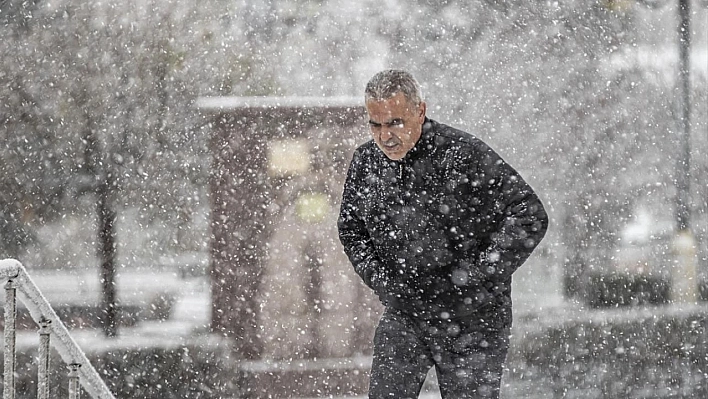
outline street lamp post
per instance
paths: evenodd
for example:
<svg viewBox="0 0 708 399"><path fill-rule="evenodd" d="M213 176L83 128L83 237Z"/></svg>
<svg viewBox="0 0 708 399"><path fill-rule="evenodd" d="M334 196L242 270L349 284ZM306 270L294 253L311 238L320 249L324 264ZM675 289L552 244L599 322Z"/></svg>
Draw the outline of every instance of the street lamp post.
<svg viewBox="0 0 708 399"><path fill-rule="evenodd" d="M678 161L677 176L677 219L679 231L690 230L690 208L689 204L690 186L690 116L691 111L690 100L690 46L691 42L690 27L690 0L679 0L678 12L679 16L679 77L677 87L679 93L678 112L680 135L680 145L681 156Z"/></svg>
<svg viewBox="0 0 708 399"><path fill-rule="evenodd" d="M678 160L676 181L677 191L676 217L677 223L677 233L674 243L674 249L677 256L677 262L674 266L672 276L673 281L671 298L672 302L687 303L695 303L698 298L698 280L696 262L696 242L690 226L690 163L691 157L690 134L690 116L691 112L690 93L690 46L691 42L690 21L690 0L679 0L678 4L679 26L679 68L677 87L679 99L677 109L680 144L680 155Z"/></svg>
<svg viewBox="0 0 708 399"><path fill-rule="evenodd" d="M690 125L691 104L690 99L690 59L691 37L690 24L691 0L678 0L678 15L679 19L678 32L679 45L678 70L678 78L676 86L677 102L676 109L679 144L679 152L676 167L676 233L673 244L676 261L672 268L672 280L671 301L677 303L695 303L698 299L698 277L696 259L696 241L690 226L691 213L690 204L690 174L691 152L690 138L691 134ZM658 8L668 4L670 0L637 0L649 8ZM702 1L708 7L708 2Z"/></svg>

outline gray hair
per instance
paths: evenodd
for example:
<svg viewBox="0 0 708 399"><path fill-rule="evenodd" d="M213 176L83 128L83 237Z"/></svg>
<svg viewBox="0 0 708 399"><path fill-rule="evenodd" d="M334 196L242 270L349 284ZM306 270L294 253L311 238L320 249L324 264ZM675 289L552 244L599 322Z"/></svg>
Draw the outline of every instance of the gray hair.
<svg viewBox="0 0 708 399"><path fill-rule="evenodd" d="M372 77L366 85L365 94L365 101L373 100L383 100L388 99L401 92L408 101L413 105L418 105L422 102L423 98L419 83L416 80L411 73L403 70L398 70L390 69L379 72Z"/></svg>

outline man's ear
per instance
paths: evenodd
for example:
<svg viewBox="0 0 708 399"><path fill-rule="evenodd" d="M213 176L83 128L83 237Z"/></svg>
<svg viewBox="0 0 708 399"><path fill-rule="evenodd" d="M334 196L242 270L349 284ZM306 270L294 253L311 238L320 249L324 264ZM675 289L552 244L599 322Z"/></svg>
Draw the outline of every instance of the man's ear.
<svg viewBox="0 0 708 399"><path fill-rule="evenodd" d="M421 124L424 122L426 114L426 110L427 108L426 103L421 101L420 105L419 106L419 114L418 116Z"/></svg>

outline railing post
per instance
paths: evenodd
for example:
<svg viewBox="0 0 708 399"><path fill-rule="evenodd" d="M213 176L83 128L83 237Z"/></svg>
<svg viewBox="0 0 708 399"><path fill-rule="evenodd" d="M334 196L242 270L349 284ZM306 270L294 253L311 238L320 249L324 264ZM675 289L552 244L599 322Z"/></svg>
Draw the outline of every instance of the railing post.
<svg viewBox="0 0 708 399"><path fill-rule="evenodd" d="M69 399L80 399L80 383L78 370L81 366L81 364L73 363L68 366L70 370L68 375L69 377Z"/></svg>
<svg viewBox="0 0 708 399"><path fill-rule="evenodd" d="M37 399L49 399L49 385L50 349L50 332L49 325L52 321L42 318L39 323L40 326L39 331L40 341L39 345L38 378L38 384Z"/></svg>
<svg viewBox="0 0 708 399"><path fill-rule="evenodd" d="M32 318L39 325L39 340L37 397L48 399L51 392L49 381L50 367L50 339L62 359L70 368L69 379L72 398L78 398L82 389L93 399L111 399L115 398L81 349L72 338L67 328L27 273L21 263L13 259L0 259L0 279L7 279L5 286L6 293L4 309L5 314L4 327L4 371L2 399L16 399L16 373L17 369L16 354L17 300L18 290Z"/></svg>
<svg viewBox="0 0 708 399"><path fill-rule="evenodd" d="M4 370L3 393L3 399L15 399L15 380L16 358L16 287L14 281L9 279L5 285L4 327Z"/></svg>

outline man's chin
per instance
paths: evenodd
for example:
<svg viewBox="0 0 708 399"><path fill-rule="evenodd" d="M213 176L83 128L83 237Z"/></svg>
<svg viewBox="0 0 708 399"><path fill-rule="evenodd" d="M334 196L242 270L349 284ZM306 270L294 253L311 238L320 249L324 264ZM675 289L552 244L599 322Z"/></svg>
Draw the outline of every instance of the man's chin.
<svg viewBox="0 0 708 399"><path fill-rule="evenodd" d="M405 151L400 150L399 148L389 149L379 146L380 150L390 159L395 161L400 160L405 156Z"/></svg>

